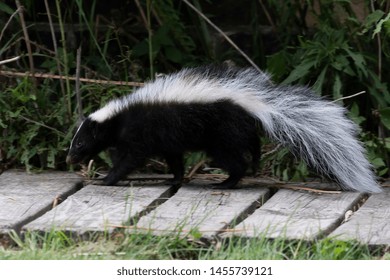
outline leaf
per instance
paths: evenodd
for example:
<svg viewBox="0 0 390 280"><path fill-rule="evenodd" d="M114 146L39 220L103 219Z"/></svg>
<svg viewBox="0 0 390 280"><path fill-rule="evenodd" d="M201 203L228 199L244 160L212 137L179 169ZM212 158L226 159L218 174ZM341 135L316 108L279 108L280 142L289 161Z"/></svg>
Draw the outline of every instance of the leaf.
<svg viewBox="0 0 390 280"><path fill-rule="evenodd" d="M327 72L328 67L327 64L321 72L312 88L314 91L321 95L323 85L324 85L325 76Z"/></svg>
<svg viewBox="0 0 390 280"><path fill-rule="evenodd" d="M0 127L5 129L6 128L8 127L0 118Z"/></svg>
<svg viewBox="0 0 390 280"><path fill-rule="evenodd" d="M305 60L303 62L296 67L294 69L290 74L282 83L283 85L289 84L306 76L314 65L316 64L316 61L314 60L309 60L311 61Z"/></svg>
<svg viewBox="0 0 390 280"><path fill-rule="evenodd" d="M364 27L365 27L362 33L366 33L368 30L369 29L375 24L383 17L384 13L383 11L379 10L375 10L375 11L369 14L366 18L364 23Z"/></svg>
<svg viewBox="0 0 390 280"><path fill-rule="evenodd" d="M132 54L136 57L139 57L148 54L148 44L147 40L143 40L143 41L135 45L132 50Z"/></svg>
<svg viewBox="0 0 390 280"><path fill-rule="evenodd" d="M386 17L386 18L380 20L376 26L373 33L372 37L373 39L375 35L381 32L383 24L389 22L390 20L390 13L389 12L387 16Z"/></svg>
<svg viewBox="0 0 390 280"><path fill-rule="evenodd" d="M289 58L291 59L291 55L285 50L281 50L281 51L269 56L267 60L267 69L272 75L273 79L277 80L275 81L280 81L281 77L282 77L287 74L288 69L288 65L291 65Z"/></svg>
<svg viewBox="0 0 390 280"><path fill-rule="evenodd" d="M164 51L166 58L176 63L182 63L183 61L183 56L179 49L168 46L164 48Z"/></svg>
<svg viewBox="0 0 390 280"><path fill-rule="evenodd" d="M388 129L390 130L390 107L385 108L381 109L378 110L380 114L382 124Z"/></svg>
<svg viewBox="0 0 390 280"><path fill-rule="evenodd" d="M377 158L371 159L371 162L374 166L376 168L382 167L386 165L383 159L378 157Z"/></svg>
<svg viewBox="0 0 390 280"><path fill-rule="evenodd" d="M12 15L14 11L7 5L4 3L0 2L0 11L2 11L10 15Z"/></svg>
<svg viewBox="0 0 390 280"><path fill-rule="evenodd" d="M333 62L331 63L332 67L339 71L342 71L349 66L350 62L349 61L345 55L339 55L335 57Z"/></svg>
<svg viewBox="0 0 390 280"><path fill-rule="evenodd" d="M348 115L356 124L361 125L366 119L365 117L361 116L360 115L358 103L354 102L351 107Z"/></svg>
<svg viewBox="0 0 390 280"><path fill-rule="evenodd" d="M353 60L358 70L366 77L368 76L366 62L362 54L353 52L351 50L347 49L344 50L348 53L348 54Z"/></svg>
<svg viewBox="0 0 390 280"><path fill-rule="evenodd" d="M342 85L341 80L339 75L338 74L335 76L335 80L333 86L333 99L336 100L341 98L342 96L341 91Z"/></svg>

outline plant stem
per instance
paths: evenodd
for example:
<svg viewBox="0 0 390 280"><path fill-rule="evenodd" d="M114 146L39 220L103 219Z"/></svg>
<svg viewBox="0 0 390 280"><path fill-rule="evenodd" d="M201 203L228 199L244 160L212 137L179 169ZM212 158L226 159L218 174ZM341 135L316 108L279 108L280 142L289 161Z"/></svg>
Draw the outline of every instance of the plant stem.
<svg viewBox="0 0 390 280"><path fill-rule="evenodd" d="M80 122L83 118L83 111L81 98L80 89L80 78L81 52L81 46L77 49L76 66L76 77L75 86L77 105L78 111L78 115Z"/></svg>
<svg viewBox="0 0 390 280"><path fill-rule="evenodd" d="M5 31L11 22L12 20L16 15L17 14L18 14L21 9L20 6L10 17L7 22L4 26L0 34L0 42L3 36Z"/></svg>
<svg viewBox="0 0 390 280"><path fill-rule="evenodd" d="M149 55L150 73L150 77L151 79L154 77L153 60L153 46L152 37L151 18L151 12L152 0L147 0L147 23L148 39Z"/></svg>
<svg viewBox="0 0 390 280"><path fill-rule="evenodd" d="M64 71L66 75L65 78L66 84L66 88L67 96L66 94L67 114L67 118L69 124L72 116L71 101L71 95L70 82L68 78L67 79L67 74L69 74L69 67L67 51L66 44L65 34L60 4L60 0L56 0L56 5L58 20L60 28L61 40L63 53L63 57Z"/></svg>
<svg viewBox="0 0 390 280"><path fill-rule="evenodd" d="M53 46L55 55L55 59L57 66L57 70L59 75L62 76L61 64L59 58L57 43L57 41L55 33L51 16L50 8L48 2L48 0L45 0L45 7L49 23L50 30L52 38ZM64 108L66 108L67 98L65 87L63 80L64 79L60 79L60 86L63 98L63 104Z"/></svg>
<svg viewBox="0 0 390 280"><path fill-rule="evenodd" d="M19 0L15 0L15 1L19 15L22 28L24 36L26 46L28 54L30 70L30 71L33 75L35 71L34 63L33 59L31 46L29 38L29 36L26 25L24 20L24 16L23 12L24 10L22 5L21 5ZM36 82L34 78L34 93L32 94L36 95Z"/></svg>

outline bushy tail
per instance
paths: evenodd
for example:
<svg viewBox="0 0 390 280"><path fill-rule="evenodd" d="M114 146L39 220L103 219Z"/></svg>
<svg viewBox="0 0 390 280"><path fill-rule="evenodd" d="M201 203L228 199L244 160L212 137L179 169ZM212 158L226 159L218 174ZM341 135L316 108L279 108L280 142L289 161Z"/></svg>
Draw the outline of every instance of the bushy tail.
<svg viewBox="0 0 390 280"><path fill-rule="evenodd" d="M342 107L332 102L326 101L317 96L306 87L274 86L260 93L264 102L267 106L256 113L270 137L290 148L294 153L302 158L309 164L320 172L338 181L343 189L371 193L381 192L381 188L376 182L372 167L365 156L365 151L362 145L356 138L358 127L345 116L346 110Z"/></svg>

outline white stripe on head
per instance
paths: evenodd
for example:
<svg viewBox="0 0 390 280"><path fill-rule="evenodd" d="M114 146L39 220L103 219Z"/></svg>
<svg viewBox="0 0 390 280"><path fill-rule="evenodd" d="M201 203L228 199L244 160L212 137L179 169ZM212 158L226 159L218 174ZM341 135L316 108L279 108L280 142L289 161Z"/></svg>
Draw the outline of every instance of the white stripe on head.
<svg viewBox="0 0 390 280"><path fill-rule="evenodd" d="M80 125L77 130L73 138L72 139L70 146L69 150L70 149L71 149L73 145L73 143L78 133L85 122L85 119Z"/></svg>

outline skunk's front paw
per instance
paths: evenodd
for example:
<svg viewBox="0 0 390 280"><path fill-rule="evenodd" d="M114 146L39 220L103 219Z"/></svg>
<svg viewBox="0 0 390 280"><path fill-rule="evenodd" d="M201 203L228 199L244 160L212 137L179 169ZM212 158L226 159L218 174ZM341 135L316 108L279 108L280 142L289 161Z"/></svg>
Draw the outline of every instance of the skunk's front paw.
<svg viewBox="0 0 390 280"><path fill-rule="evenodd" d="M102 183L102 185L111 186L115 185L119 180L115 178L112 177L114 176L110 176L110 174L108 175L107 176L103 178Z"/></svg>

